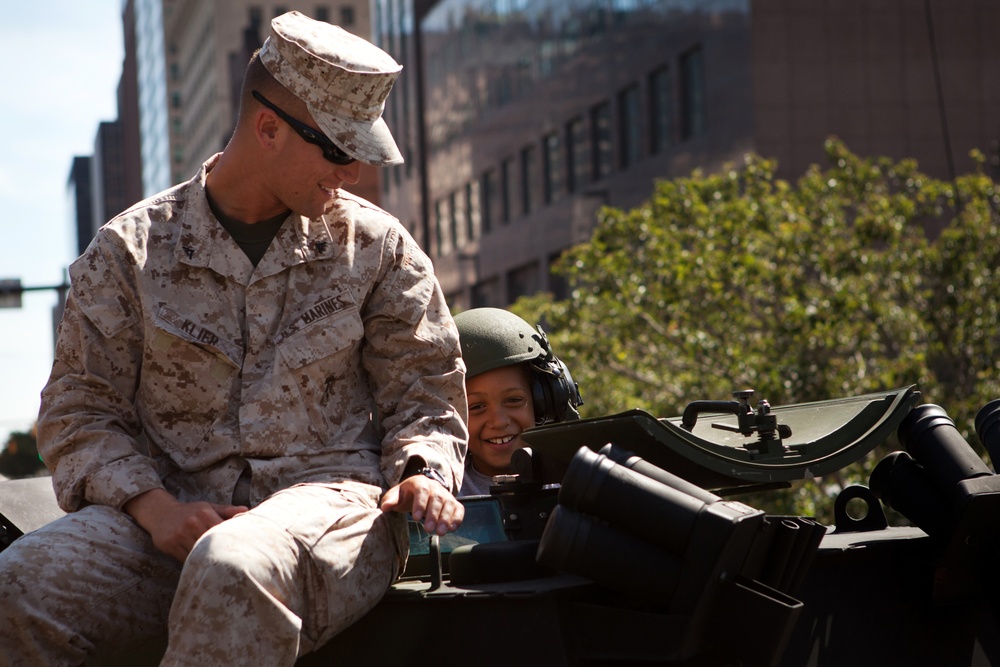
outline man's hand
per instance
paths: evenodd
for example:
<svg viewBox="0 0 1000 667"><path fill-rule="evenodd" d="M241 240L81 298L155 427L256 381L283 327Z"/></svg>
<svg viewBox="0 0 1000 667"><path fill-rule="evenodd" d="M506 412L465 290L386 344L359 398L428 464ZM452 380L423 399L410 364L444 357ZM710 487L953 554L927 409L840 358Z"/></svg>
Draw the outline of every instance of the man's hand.
<svg viewBox="0 0 1000 667"><path fill-rule="evenodd" d="M126 503L123 508L137 523L151 535L154 545L161 551L175 558L183 563L197 540L209 529L225 520L247 511L247 507L241 506L221 505L205 502L182 503L164 489L153 489L133 498Z"/></svg>
<svg viewBox="0 0 1000 667"><path fill-rule="evenodd" d="M409 477L387 491L381 500L380 509L384 512L394 511L412 514L414 520L423 522L424 529L429 533L445 534L458 528L464 517L464 506L446 489L438 482L418 474Z"/></svg>

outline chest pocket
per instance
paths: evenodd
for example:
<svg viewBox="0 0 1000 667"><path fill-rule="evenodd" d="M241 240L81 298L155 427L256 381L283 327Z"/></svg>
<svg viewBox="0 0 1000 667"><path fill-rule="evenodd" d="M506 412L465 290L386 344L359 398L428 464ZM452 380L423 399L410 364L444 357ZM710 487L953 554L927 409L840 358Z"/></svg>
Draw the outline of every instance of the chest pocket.
<svg viewBox="0 0 1000 667"><path fill-rule="evenodd" d="M162 331L172 337L176 337L218 357L223 361L234 367L239 368L242 353L239 347L233 342L225 339L210 328L197 323L176 312L168 307L164 306L159 309L155 322L158 332Z"/></svg>
<svg viewBox="0 0 1000 667"><path fill-rule="evenodd" d="M275 342L290 382L283 383L288 387L294 387L297 393L295 404L298 410L305 409L311 424L320 435L320 440L328 443L352 416L370 411L369 388L361 363L360 350L364 340L365 330L357 307L348 293L340 293L321 302L304 313L276 337Z"/></svg>
<svg viewBox="0 0 1000 667"><path fill-rule="evenodd" d="M285 364L292 369L299 369L341 352L359 343L364 335L364 330L356 304L349 292L341 292L324 299L302 312L295 320L275 337L275 343Z"/></svg>
<svg viewBox="0 0 1000 667"><path fill-rule="evenodd" d="M235 342L224 338L221 333L164 305L158 311L144 353L142 379L139 391L140 404L158 438L176 459L184 462L197 458L200 445L214 423L225 415L232 397L238 395L242 350Z"/></svg>
<svg viewBox="0 0 1000 667"><path fill-rule="evenodd" d="M351 310L340 314L335 318L316 323L277 343L283 361L290 369L301 369L331 357L336 357L359 344L364 335L364 329L357 311Z"/></svg>

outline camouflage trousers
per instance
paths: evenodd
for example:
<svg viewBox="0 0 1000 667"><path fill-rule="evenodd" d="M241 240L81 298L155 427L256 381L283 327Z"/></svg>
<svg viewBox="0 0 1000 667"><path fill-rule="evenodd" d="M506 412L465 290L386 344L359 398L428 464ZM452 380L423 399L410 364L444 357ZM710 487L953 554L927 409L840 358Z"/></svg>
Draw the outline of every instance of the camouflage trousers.
<svg viewBox="0 0 1000 667"><path fill-rule="evenodd" d="M399 571L407 544L404 515L379 511L376 496L311 484L280 491L250 511L212 528L198 541L183 565L153 548L150 536L122 512L103 506L87 506L17 540L0 555L0 667L80 665L87 659L121 664L121 656L166 634L170 640L161 665L293 665L297 657L317 648L371 609L381 598Z"/></svg>

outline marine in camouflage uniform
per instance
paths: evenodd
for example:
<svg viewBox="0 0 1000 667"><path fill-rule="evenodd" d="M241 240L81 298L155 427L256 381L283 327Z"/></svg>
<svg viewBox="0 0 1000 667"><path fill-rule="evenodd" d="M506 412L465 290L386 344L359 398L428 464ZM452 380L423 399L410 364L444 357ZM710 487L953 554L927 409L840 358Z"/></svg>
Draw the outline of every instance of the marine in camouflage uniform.
<svg viewBox="0 0 1000 667"><path fill-rule="evenodd" d="M71 270L72 288L59 334L53 373L44 392L39 425L40 448L66 516L18 540L0 556L0 665L66 665L115 656L169 632L164 665L290 665L375 606L397 574L407 554L406 510L438 534L458 527L463 511L451 493L460 486L466 444L464 377L456 330L428 260L394 217L330 184L357 181L358 163L389 164L402 160L379 114L399 67L369 43L294 13L277 18L259 60L303 105L334 147L307 139L267 103L252 107L224 153L209 160L194 179L133 207L107 224ZM280 201L277 232L256 264L220 223L256 192ZM315 184L306 179L281 181L281 173L306 174L314 167L327 174ZM251 189L251 196L231 186L234 180Z"/></svg>

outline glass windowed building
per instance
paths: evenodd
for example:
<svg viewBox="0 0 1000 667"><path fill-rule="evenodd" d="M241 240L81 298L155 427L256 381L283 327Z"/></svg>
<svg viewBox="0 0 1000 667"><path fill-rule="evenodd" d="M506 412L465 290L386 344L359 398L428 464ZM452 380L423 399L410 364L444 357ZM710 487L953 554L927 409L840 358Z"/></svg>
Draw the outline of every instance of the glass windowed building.
<svg viewBox="0 0 1000 667"><path fill-rule="evenodd" d="M972 166L965 158L972 147L987 151L1000 137L1000 127L991 113L999 93L988 82L1000 80L1000 45L984 27L1000 22L1000 5L973 0L806 3L795 0L375 0L372 21L375 41L405 66L386 107L386 118L407 160L382 178L381 205L403 221L432 258L450 303L459 309L487 305L502 307L535 290L561 291L549 268L566 247L589 238L598 206L634 207L649 197L655 180L686 175L696 168L713 171L751 151L779 159L781 177L795 178L811 164L823 162L823 139L835 133L857 153L917 158L926 172L939 176Z"/></svg>

